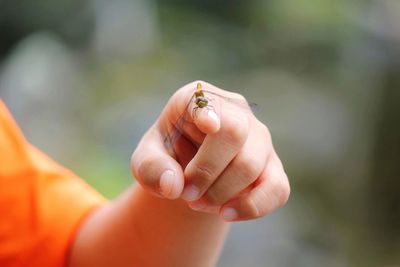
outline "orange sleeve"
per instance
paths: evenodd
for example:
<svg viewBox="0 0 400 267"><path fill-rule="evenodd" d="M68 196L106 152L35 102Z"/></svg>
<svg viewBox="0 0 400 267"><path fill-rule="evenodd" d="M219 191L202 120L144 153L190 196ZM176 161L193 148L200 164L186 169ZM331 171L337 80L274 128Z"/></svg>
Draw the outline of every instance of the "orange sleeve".
<svg viewBox="0 0 400 267"><path fill-rule="evenodd" d="M106 201L103 197L82 180L69 171L58 165L26 141L0 98L0 266L4 267L15 266L30 266L34 267L59 266L64 266L67 258L68 249L80 224L88 213Z"/></svg>

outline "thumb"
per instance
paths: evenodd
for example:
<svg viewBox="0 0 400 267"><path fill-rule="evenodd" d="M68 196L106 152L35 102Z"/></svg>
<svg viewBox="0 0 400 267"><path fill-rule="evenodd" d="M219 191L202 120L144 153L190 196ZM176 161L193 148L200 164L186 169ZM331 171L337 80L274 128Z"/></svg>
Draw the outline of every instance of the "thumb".
<svg viewBox="0 0 400 267"><path fill-rule="evenodd" d="M147 132L132 155L131 160L131 169L133 174L141 185L156 195L171 199L176 199L181 195L184 184L184 178L182 168L176 160L168 154L162 141L159 136L160 136L154 129Z"/></svg>

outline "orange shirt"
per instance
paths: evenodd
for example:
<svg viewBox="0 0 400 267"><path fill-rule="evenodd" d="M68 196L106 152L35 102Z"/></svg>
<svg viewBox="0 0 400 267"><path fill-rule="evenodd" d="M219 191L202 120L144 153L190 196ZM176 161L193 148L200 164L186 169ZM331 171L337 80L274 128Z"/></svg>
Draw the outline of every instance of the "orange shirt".
<svg viewBox="0 0 400 267"><path fill-rule="evenodd" d="M19 266L45 267L50 266L64 266L67 258L68 249L80 224L88 213L106 201L103 197L82 180L69 171L58 165L26 141L0 98L0 267Z"/></svg>

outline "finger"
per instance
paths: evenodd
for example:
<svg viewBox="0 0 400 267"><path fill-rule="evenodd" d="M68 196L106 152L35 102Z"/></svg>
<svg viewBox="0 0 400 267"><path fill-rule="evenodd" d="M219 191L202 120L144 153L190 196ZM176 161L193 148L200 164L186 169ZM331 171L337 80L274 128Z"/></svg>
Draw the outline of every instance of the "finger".
<svg viewBox="0 0 400 267"><path fill-rule="evenodd" d="M273 151L271 144L271 138L268 130L262 123L255 122L254 130L250 131L250 134L245 144L242 148L239 153L213 184L211 186L199 201L206 205L220 205L231 199L245 188L246 188L258 178L265 167L268 158Z"/></svg>
<svg viewBox="0 0 400 267"><path fill-rule="evenodd" d="M163 196L170 199L175 199L179 197L183 189L184 180L182 168L176 160L169 155L164 146L163 139L155 128L155 126L153 126L140 142L131 159L131 169L134 175L140 184L158 196Z"/></svg>
<svg viewBox="0 0 400 267"><path fill-rule="evenodd" d="M205 134L209 134L216 133L220 128L220 120L218 115L217 114L217 105L214 104L213 106L209 106L202 108L198 107L194 107L193 114L193 120L198 129Z"/></svg>
<svg viewBox="0 0 400 267"><path fill-rule="evenodd" d="M265 169L257 181L254 188L247 194L240 196L240 197L229 202L224 205L221 210L221 216L224 220L229 221L247 220L262 217L273 211L273 210L282 206L287 202L290 192L290 188L287 176L284 171L281 163L278 157L274 154L269 161Z"/></svg>
<svg viewBox="0 0 400 267"><path fill-rule="evenodd" d="M248 124L247 117L238 111L233 109L229 112L225 112L226 115L221 118L221 129L215 134L207 135L195 156L189 163L185 170L186 186L181 197L187 201L193 201L198 199L208 188L222 172L239 151L247 139L248 131Z"/></svg>

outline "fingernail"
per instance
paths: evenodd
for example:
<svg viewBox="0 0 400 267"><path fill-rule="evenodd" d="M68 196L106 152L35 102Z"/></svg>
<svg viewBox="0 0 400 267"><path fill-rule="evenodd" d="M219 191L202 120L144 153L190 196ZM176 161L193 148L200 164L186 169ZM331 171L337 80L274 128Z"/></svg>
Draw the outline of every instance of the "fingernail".
<svg viewBox="0 0 400 267"><path fill-rule="evenodd" d="M188 203L189 207L194 210L198 211L204 209L206 207L205 204L199 201L194 202Z"/></svg>
<svg viewBox="0 0 400 267"><path fill-rule="evenodd" d="M193 201L197 199L199 194L199 190L196 186L192 185L186 186L183 192L181 197L185 200L188 201Z"/></svg>
<svg viewBox="0 0 400 267"><path fill-rule="evenodd" d="M205 206L200 210L203 212L209 213L218 214L220 209L220 206L211 206L207 205Z"/></svg>
<svg viewBox="0 0 400 267"><path fill-rule="evenodd" d="M160 178L160 190L163 196L168 198L172 190L174 181L174 172L171 170L167 170L163 172Z"/></svg>
<svg viewBox="0 0 400 267"><path fill-rule="evenodd" d="M219 118L215 111L213 110L209 110L207 114L208 114L208 115L214 122L219 124L220 122Z"/></svg>
<svg viewBox="0 0 400 267"><path fill-rule="evenodd" d="M235 209L230 207L229 207L222 209L222 215L223 219L227 221L231 221L235 220L238 216L238 215Z"/></svg>

